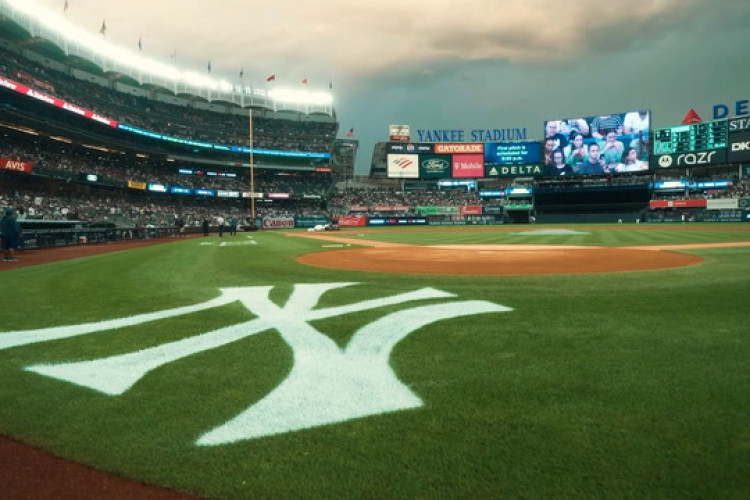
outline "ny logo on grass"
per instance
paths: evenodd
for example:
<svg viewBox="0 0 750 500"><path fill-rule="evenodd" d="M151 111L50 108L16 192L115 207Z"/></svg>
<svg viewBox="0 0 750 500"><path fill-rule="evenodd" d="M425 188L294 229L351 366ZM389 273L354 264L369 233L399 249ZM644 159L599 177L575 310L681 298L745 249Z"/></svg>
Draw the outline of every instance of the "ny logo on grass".
<svg viewBox="0 0 750 500"><path fill-rule="evenodd" d="M270 393L232 419L200 436L197 445L217 445L293 431L422 406L421 399L399 380L389 365L389 355L395 344L417 329L440 320L483 313L511 311L510 308L485 301L457 301L412 307L387 314L356 331L345 348L341 348L331 339L310 325L311 321L387 306L399 305L412 301L452 298L456 295L431 288L340 306L315 309L319 299L327 291L348 286L356 283L328 283L324 284L297 284L283 308L269 299L270 286L223 288L218 298L200 304L100 322L41 329L0 333L0 350L17 346L49 341L132 326L216 307L238 301L257 316L251 320L166 344L125 354L87 361L27 366L26 370L115 396L123 394L152 370L185 357L222 346L270 329L276 329L293 351L294 365L288 377Z"/></svg>

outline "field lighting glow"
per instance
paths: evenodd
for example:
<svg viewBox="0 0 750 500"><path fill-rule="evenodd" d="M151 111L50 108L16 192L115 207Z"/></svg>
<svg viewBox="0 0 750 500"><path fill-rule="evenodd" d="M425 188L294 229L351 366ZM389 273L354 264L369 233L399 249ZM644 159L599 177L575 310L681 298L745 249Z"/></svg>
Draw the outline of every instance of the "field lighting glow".
<svg viewBox="0 0 750 500"><path fill-rule="evenodd" d="M56 34L70 43L83 46L96 55L115 61L120 65L139 70L143 74L178 82L183 82L200 88L229 93L234 92L234 87L229 81L213 77L194 70L184 70L145 56L136 50L126 49L109 42L100 35L88 32L68 22L61 13L51 11L40 5L34 0L6 0L6 4L37 22L47 30ZM267 92L270 98L288 103L314 105L331 105L333 96L326 92L298 91L279 89Z"/></svg>

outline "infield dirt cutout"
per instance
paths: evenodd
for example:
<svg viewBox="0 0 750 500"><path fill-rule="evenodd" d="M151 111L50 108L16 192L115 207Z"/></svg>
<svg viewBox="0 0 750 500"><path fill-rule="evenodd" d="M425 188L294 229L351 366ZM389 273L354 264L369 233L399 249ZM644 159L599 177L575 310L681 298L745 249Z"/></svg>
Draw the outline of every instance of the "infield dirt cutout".
<svg viewBox="0 0 750 500"><path fill-rule="evenodd" d="M663 269L690 266L704 262L700 256L679 252L679 250L728 246L750 246L750 242L693 244L687 245L620 247L508 244L502 245L451 245L425 246L383 242L366 239L368 233L364 232L358 237L338 234L305 232L286 234L338 243L344 245L356 245L362 248L346 248L310 253L298 257L296 261L310 266L349 270L412 274L457 275L536 275L598 273Z"/></svg>

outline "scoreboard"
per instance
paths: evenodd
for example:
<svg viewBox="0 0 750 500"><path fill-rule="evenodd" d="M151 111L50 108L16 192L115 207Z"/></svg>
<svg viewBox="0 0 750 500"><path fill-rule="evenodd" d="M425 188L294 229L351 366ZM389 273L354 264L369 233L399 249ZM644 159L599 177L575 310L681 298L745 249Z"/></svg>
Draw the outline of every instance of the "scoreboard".
<svg viewBox="0 0 750 500"><path fill-rule="evenodd" d="M728 144L728 129L727 120L717 120L715 121L657 129L653 131L653 155L685 153L700 151L706 151L726 148Z"/></svg>
<svg viewBox="0 0 750 500"><path fill-rule="evenodd" d="M485 143L484 152L484 159L485 165L528 165L540 163L541 153L541 143L538 141L529 141L527 142L489 143Z"/></svg>

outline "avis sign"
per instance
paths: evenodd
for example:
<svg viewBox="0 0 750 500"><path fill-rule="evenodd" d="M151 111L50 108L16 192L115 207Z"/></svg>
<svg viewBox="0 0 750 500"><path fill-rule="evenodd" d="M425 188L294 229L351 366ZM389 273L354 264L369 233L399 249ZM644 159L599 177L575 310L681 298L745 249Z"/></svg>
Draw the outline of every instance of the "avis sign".
<svg viewBox="0 0 750 500"><path fill-rule="evenodd" d="M273 286L223 288L217 298L198 304L97 322L0 333L0 350L94 334L107 338L118 334L118 329L187 315L233 303L240 303L254 315L253 319L157 346L96 359L28 365L23 370L95 391L106 397L119 397L129 392L137 382L164 365L268 331L277 332L293 351L293 366L287 377L276 387L258 401L252 402L244 411L202 433L194 443L199 446L214 446L344 422L350 420L421 407L424 403L411 389L401 382L389 363L390 354L395 345L412 332L438 321L472 315L512 311L508 307L481 300L457 300L454 294L429 288L342 305L316 308L319 300L326 292L356 284L343 283L296 284L284 307L269 299ZM399 310L385 314L358 329L344 349L313 325L315 321L388 306L399 306ZM403 306L417 301L431 301L425 305Z"/></svg>
<svg viewBox="0 0 750 500"><path fill-rule="evenodd" d="M696 166L716 165L726 163L727 159L727 153L723 148L718 150L704 151L698 151L676 154L664 154L651 156L650 161L650 165L652 169L677 167L684 168Z"/></svg>

